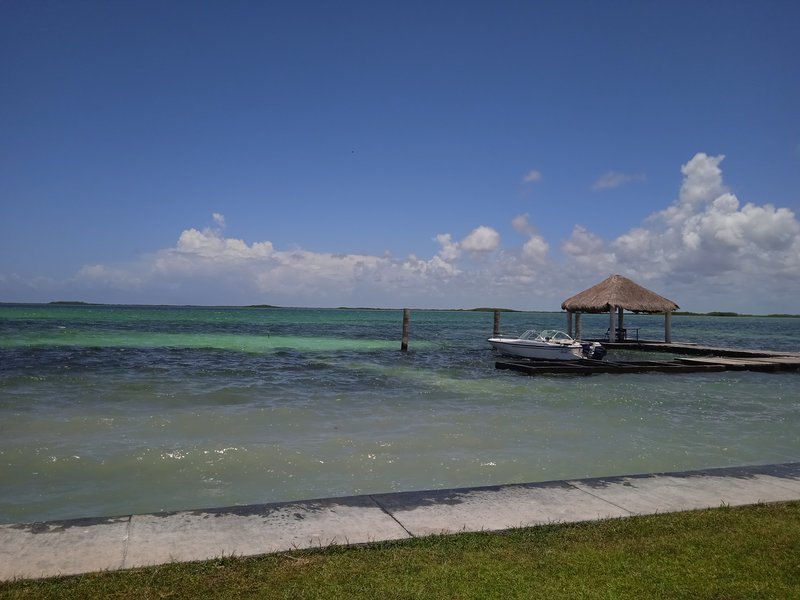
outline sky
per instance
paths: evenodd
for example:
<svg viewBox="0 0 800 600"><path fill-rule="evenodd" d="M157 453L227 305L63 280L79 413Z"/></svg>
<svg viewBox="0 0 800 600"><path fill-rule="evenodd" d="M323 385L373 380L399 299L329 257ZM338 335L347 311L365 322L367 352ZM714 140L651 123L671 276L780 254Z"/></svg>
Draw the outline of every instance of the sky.
<svg viewBox="0 0 800 600"><path fill-rule="evenodd" d="M559 310L562 301L613 274L623 275L695 312L721 310L758 314L800 312L800 2L783 0L570 1L234 1L2 0L0 15L0 302L84 301L105 303L446 308L501 307L525 310Z"/></svg>

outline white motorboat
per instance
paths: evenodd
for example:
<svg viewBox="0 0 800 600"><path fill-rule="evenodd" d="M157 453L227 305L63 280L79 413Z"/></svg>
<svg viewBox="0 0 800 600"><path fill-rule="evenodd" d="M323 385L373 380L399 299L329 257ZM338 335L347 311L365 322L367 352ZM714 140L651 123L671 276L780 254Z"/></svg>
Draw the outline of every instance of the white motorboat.
<svg viewBox="0 0 800 600"><path fill-rule="evenodd" d="M582 342L574 339L563 331L553 330L544 330L540 332L533 330L528 330L518 337L510 337L502 336L489 338L488 342L500 353L512 356L543 360L578 360L583 358L602 359L607 350L597 342Z"/></svg>

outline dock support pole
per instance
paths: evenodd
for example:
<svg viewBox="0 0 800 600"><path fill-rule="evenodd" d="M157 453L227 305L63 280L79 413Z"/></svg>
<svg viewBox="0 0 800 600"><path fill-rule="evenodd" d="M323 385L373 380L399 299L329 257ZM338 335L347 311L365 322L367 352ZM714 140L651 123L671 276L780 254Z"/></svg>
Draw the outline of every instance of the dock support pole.
<svg viewBox="0 0 800 600"><path fill-rule="evenodd" d="M615 330L616 329L615 322L615 307L611 306L609 313L610 315L609 320L608 341L611 342L616 341Z"/></svg>
<svg viewBox="0 0 800 600"><path fill-rule="evenodd" d="M665 343L672 343L671 322L672 312L665 312Z"/></svg>
<svg viewBox="0 0 800 600"><path fill-rule="evenodd" d="M579 313L575 313L575 334L574 338L578 340L582 340L581 321L581 313L577 312Z"/></svg>
<svg viewBox="0 0 800 600"><path fill-rule="evenodd" d="M566 326L567 328L567 332L566 332L569 336L574 337L573 334L573 314L571 311L567 311L566 315L567 317L567 322Z"/></svg>
<svg viewBox="0 0 800 600"><path fill-rule="evenodd" d="M401 348L401 352L408 352L408 339L410 315L410 310L406 307L403 311L402 331Z"/></svg>
<svg viewBox="0 0 800 600"><path fill-rule="evenodd" d="M494 310L493 329L493 337L498 337L500 333L500 311L496 309Z"/></svg>

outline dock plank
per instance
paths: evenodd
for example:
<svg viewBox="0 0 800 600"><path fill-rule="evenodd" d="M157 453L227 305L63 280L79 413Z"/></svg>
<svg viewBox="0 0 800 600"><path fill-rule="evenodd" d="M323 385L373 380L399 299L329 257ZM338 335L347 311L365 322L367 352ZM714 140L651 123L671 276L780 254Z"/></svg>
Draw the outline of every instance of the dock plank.
<svg viewBox="0 0 800 600"><path fill-rule="evenodd" d="M800 369L800 360L789 357L755 358L746 359L742 358L716 357L693 357L691 358L677 358L676 360L684 364L720 364L725 366L729 370L743 370L767 372L788 371Z"/></svg>
<svg viewBox="0 0 800 600"><path fill-rule="evenodd" d="M671 372L693 373L704 372L718 372L726 370L725 366L720 364L683 364L673 361L649 361L611 362L591 361L591 364L587 364L582 361L563 361L559 363L538 361L497 361L495 365L497 369L512 370L530 375L549 374L581 374L585 375L600 374Z"/></svg>
<svg viewBox="0 0 800 600"><path fill-rule="evenodd" d="M651 372L674 373L694 373L730 371L785 372L800 370L800 353L752 349L710 347L692 343L671 343L640 340L635 342L607 342L603 340L586 340L600 342L608 349L632 350L680 355L668 360L645 360L623 361L582 359L574 361L546 361L508 357L498 359L495 365L497 369L512 370L530 375L547 374L579 374L588 375L604 373L646 373Z"/></svg>

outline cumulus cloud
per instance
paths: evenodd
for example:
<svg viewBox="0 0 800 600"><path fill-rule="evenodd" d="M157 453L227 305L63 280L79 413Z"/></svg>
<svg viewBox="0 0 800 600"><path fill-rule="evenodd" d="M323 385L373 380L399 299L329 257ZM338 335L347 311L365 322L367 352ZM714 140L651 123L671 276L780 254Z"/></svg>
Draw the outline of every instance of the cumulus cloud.
<svg viewBox="0 0 800 600"><path fill-rule="evenodd" d="M436 236L436 241L440 243L441 249L438 256L444 261L451 262L457 259L460 254L460 245L452 240L452 236L449 234L440 234Z"/></svg>
<svg viewBox="0 0 800 600"><path fill-rule="evenodd" d="M435 294L453 278L463 275L459 263L464 252L474 255L485 254L497 248L500 241L498 232L491 227L481 226L471 231L462 241L456 241L447 233L435 236L441 250L428 260L411 255L399 261L387 256L314 252L302 249L279 250L269 241L248 243L243 240L224 236L220 229L185 229L179 236L175 245L145 256L129 264L113 265L93 264L82 267L73 280L93 289L101 286L131 293L149 286L151 290L185 290L193 292L203 287L205 296L224 291L229 297L286 299L291 304L323 305L350 302L361 304L364 297L376 298L375 302L389 304L427 292ZM216 302L236 302L229 299Z"/></svg>
<svg viewBox="0 0 800 600"><path fill-rule="evenodd" d="M713 276L735 271L747 276L761 279L779 276L791 263L800 233L800 225L792 211L785 208L777 208L770 204L758 205L748 203L742 206L738 199L724 184L720 165L725 156L710 156L700 152L681 168L684 177L678 199L666 209L652 216L647 222L654 239L651 244L669 260L669 265L663 264L660 268L689 271L698 275Z"/></svg>
<svg viewBox="0 0 800 600"><path fill-rule="evenodd" d="M605 247L605 242L598 236L590 232L584 227L580 225L574 225L570 238L564 242L563 247L564 252L574 260L580 260L586 257L593 257L604 251Z"/></svg>
<svg viewBox="0 0 800 600"><path fill-rule="evenodd" d="M366 276L387 258L359 255L341 255L330 253L314 253L302 250L277 251L269 241L249 244L242 240L224 237L219 230L190 228L181 233L174 247L163 249L132 263L117 266L87 265L76 274L76 280L96 285L101 282L112 288L130 290L143 286L166 289L181 287L193 290L198 287L209 286L207 293L212 295L227 291L230 296L262 297L266 294L277 293L284 297L293 293L313 293L334 285L344 290L355 281Z"/></svg>
<svg viewBox="0 0 800 600"><path fill-rule="evenodd" d="M647 178L642 174L626 174L614 171L609 171L598 178L592 185L592 189L596 190L603 189L616 188L628 183L639 181L643 181Z"/></svg>
<svg viewBox="0 0 800 600"><path fill-rule="evenodd" d="M479 226L467 235L461 243L461 247L465 250L476 253L484 253L493 251L499 246L500 240L499 233L493 228L486 226Z"/></svg>
<svg viewBox="0 0 800 600"><path fill-rule="evenodd" d="M685 282L685 291L697 295L704 289L725 290L729 296L716 299L720 303L733 303L744 297L752 298L777 285L778 280L789 277L796 287L800 281L800 273L797 269L797 258L800 247L800 224L791 210L770 205L742 204L723 182L721 166L724 157L698 153L680 168L683 178L677 199L664 210L654 213L642 224L607 242L583 228L576 226L571 237L563 246L575 266L603 265L608 270L624 271L639 280L658 282L662 288L675 282Z"/></svg>
<svg viewBox="0 0 800 600"><path fill-rule="evenodd" d="M531 235L535 234L536 230L534 226L530 223L530 217L528 213L527 213L516 216L512 221L512 225L514 229L520 233Z"/></svg>
<svg viewBox="0 0 800 600"><path fill-rule="evenodd" d="M349 304L387 306L467 307L491 304L527 309L556 309L565 297L618 272L670 296L690 310L738 310L742 312L797 312L795 299L800 293L800 225L793 211L767 203L743 202L724 184L722 172L723 157L698 153L681 166L677 198L615 238L607 238L585 226L576 223L566 239L548 240L539 233L529 214L514 216L509 225L524 238L503 246L498 228L479 225L460 239L441 232L433 238L438 246L429 257L412 254L403 258L381 255L314 252L300 248L282 249L267 240L249 242L223 233L226 218L218 212L213 215L214 228L187 228L178 235L175 244L122 264L95 263L84 266L63 288L73 297L108 298L112 290L120 293L110 301L135 301L189 303L268 303L321 306ZM19 279L0 275L0 292L13 299L13 289L23 289ZM49 282L46 289L57 289L59 282Z"/></svg>
<svg viewBox="0 0 800 600"><path fill-rule="evenodd" d="M542 265L546 262L549 245L543 237L539 234L537 229L530 221L530 215L527 213L515 217L512 221L512 225L514 229L520 233L527 235L530 238L522 245L522 255L527 261Z"/></svg>
<svg viewBox="0 0 800 600"><path fill-rule="evenodd" d="M522 247L522 253L524 257L530 261L543 265L546 261L549 248L549 244L540 235L534 235L529 238Z"/></svg>
<svg viewBox="0 0 800 600"><path fill-rule="evenodd" d="M724 155L713 157L701 152L696 154L692 159L681 167L684 178L681 188L678 204L693 206L706 204L723 195L727 190L723 183L720 163L725 159Z"/></svg>
<svg viewBox="0 0 800 600"><path fill-rule="evenodd" d="M270 256L274 250L271 242L262 242L249 245L242 240L237 239L223 238L219 232L208 229L201 231L194 229L188 229L181 233L175 249L167 252L171 254L183 254L221 261L234 261L252 258L265 258Z"/></svg>

